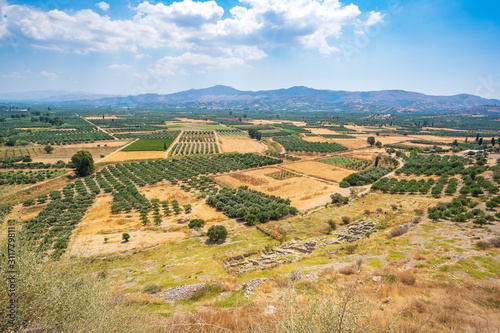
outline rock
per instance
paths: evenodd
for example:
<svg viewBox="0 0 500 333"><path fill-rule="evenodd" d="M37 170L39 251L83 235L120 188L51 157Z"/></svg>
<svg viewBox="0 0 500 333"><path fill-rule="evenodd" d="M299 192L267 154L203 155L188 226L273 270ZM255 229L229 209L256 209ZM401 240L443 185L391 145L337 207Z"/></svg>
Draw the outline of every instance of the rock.
<svg viewBox="0 0 500 333"><path fill-rule="evenodd" d="M264 311L264 314L274 314L276 312L276 308L274 306L270 305L271 306L267 306Z"/></svg>
<svg viewBox="0 0 500 333"><path fill-rule="evenodd" d="M380 282L382 280L382 276L373 276L372 279L373 282Z"/></svg>
<svg viewBox="0 0 500 333"><path fill-rule="evenodd" d="M392 297L387 297L386 299L382 300L383 305L384 304L388 304L392 299Z"/></svg>

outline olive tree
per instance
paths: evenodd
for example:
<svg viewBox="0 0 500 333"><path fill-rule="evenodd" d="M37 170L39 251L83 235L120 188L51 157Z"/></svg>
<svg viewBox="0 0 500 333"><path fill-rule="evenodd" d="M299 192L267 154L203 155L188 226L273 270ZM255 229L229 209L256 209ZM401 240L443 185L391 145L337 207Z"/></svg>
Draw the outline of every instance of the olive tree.
<svg viewBox="0 0 500 333"><path fill-rule="evenodd" d="M95 169L94 162L92 155L87 151L79 151L73 155L71 159L72 163L76 170L77 175L82 176L86 176L94 172Z"/></svg>

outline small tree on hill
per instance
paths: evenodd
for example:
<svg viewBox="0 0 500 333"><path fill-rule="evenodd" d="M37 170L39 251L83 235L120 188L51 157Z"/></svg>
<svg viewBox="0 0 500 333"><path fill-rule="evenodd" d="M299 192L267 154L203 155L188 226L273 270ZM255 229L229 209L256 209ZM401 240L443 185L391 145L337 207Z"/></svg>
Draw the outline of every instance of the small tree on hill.
<svg viewBox="0 0 500 333"><path fill-rule="evenodd" d="M130 238L130 235L127 233L123 233L122 235L122 239L126 242L128 242Z"/></svg>
<svg viewBox="0 0 500 333"><path fill-rule="evenodd" d="M48 153L46 154L51 154L52 151L56 149L54 148L50 145L46 145L44 148L44 150Z"/></svg>
<svg viewBox="0 0 500 333"><path fill-rule="evenodd" d="M225 227L221 225L214 225L209 228L207 232L207 235L210 240L214 242L224 241L226 239L227 235L227 231Z"/></svg>
<svg viewBox="0 0 500 333"><path fill-rule="evenodd" d="M369 146L373 146L375 143L375 138L371 136L367 138L367 142L371 145Z"/></svg>
<svg viewBox="0 0 500 333"><path fill-rule="evenodd" d="M73 155L71 160L74 167L75 167L77 175L82 176L86 176L90 174L95 170L94 161L91 154L87 151L78 151L77 153Z"/></svg>

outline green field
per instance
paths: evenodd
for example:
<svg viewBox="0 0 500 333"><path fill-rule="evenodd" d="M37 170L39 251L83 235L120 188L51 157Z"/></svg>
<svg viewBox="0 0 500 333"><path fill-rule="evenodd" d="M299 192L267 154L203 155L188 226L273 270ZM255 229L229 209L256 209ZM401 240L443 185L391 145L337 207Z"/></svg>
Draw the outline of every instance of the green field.
<svg viewBox="0 0 500 333"><path fill-rule="evenodd" d="M121 151L163 151L167 149L173 143L174 139L168 138L154 138L150 139L140 139L131 144L123 149Z"/></svg>

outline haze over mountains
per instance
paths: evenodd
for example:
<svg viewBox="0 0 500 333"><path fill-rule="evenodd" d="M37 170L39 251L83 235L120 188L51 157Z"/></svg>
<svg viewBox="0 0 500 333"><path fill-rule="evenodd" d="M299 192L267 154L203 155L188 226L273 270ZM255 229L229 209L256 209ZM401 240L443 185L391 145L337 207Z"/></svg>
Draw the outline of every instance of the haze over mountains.
<svg viewBox="0 0 500 333"><path fill-rule="evenodd" d="M182 106L199 108L247 107L258 108L290 108L337 109L348 111L450 111L467 109L473 111L498 111L500 100L483 98L478 96L463 94L448 96L434 96L400 90L388 90L360 92L321 90L300 86L285 89L254 91L241 91L228 86L219 85L203 89L195 89L169 94L159 94L153 93L134 96L121 96L59 90L55 91L41 91L21 93L8 93L0 94L0 101L9 102L53 103L68 105L119 106Z"/></svg>

